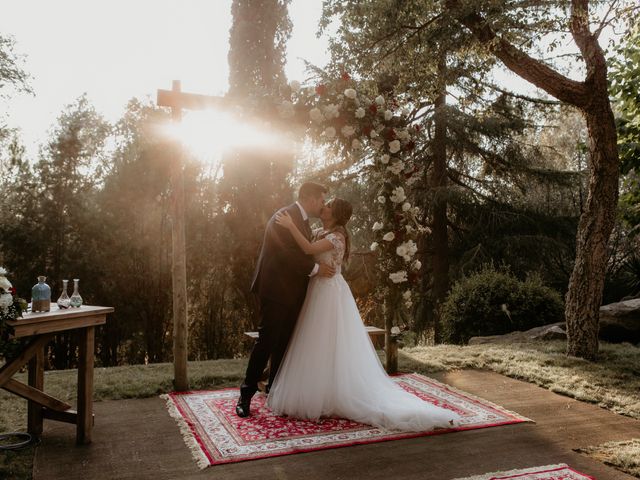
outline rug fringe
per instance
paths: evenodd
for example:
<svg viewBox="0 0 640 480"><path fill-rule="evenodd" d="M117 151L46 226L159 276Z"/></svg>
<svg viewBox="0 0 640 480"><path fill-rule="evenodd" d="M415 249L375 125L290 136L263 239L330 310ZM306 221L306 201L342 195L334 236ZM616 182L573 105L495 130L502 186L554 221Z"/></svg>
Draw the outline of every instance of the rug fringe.
<svg viewBox="0 0 640 480"><path fill-rule="evenodd" d="M516 469L508 471L500 471L474 476L461 478L452 479L455 480L491 480L492 477L501 476L501 477L518 475L526 473L532 469L547 470L551 470L561 468L566 468L569 466L566 464L554 464L556 465L535 466L522 469Z"/></svg>
<svg viewBox="0 0 640 480"><path fill-rule="evenodd" d="M210 462L204 453L200 445L196 439L191 428L183 416L182 416L170 395L163 394L159 397L165 400L167 409L169 414L177 423L184 442L190 451L199 469L204 469L210 466Z"/></svg>

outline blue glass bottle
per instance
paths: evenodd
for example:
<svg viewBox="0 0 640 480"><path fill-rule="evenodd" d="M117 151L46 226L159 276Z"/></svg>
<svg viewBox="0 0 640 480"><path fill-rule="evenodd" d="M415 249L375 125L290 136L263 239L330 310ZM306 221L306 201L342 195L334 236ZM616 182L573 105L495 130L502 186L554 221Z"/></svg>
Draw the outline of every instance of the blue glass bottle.
<svg viewBox="0 0 640 480"><path fill-rule="evenodd" d="M39 276L37 284L33 286L32 291L32 312L46 312L50 311L51 292L51 288L45 282L47 277L43 276Z"/></svg>

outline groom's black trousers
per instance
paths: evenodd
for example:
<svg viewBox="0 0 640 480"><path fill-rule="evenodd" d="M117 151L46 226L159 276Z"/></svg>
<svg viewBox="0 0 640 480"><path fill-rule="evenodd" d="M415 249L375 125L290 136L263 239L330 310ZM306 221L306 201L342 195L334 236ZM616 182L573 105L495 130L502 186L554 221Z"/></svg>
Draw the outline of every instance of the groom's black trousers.
<svg viewBox="0 0 640 480"><path fill-rule="evenodd" d="M250 398L257 390L257 385L270 357L271 361L270 367L269 386L271 387L283 358L286 352L288 344L293 332L302 304L298 303L287 305L268 299L262 298L260 302L260 322L258 330L258 337L251 352L244 382L241 387L241 397Z"/></svg>

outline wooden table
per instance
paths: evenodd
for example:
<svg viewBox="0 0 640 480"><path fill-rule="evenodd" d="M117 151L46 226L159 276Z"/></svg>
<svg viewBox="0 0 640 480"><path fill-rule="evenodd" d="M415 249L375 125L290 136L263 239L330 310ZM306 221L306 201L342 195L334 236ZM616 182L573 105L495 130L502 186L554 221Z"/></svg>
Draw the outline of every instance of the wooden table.
<svg viewBox="0 0 640 480"><path fill-rule="evenodd" d="M95 340L95 327L106 323L106 315L115 311L110 307L84 305L78 308L58 309L57 305L52 304L50 313L25 313L22 318L6 323L14 329L13 338L31 337L25 347L15 359L0 368L0 387L28 400L28 433L38 436L43 432L43 418L70 423L77 425L76 444L90 444L93 424L93 375ZM44 348L56 333L77 329L80 333L78 367L77 396L77 412L70 405L49 395L44 392ZM28 386L12 378L28 361Z"/></svg>

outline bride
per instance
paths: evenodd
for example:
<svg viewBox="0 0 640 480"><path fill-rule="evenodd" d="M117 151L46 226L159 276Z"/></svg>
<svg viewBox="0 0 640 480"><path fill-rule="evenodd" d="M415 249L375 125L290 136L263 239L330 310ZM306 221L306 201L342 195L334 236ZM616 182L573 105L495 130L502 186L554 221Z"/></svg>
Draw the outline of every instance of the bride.
<svg viewBox="0 0 640 480"><path fill-rule="evenodd" d="M425 402L404 390L388 377L381 364L361 319L349 287L340 272L342 262L348 258L350 243L346 225L352 214L352 206L346 201L338 197L323 208L320 216L324 227L315 231L313 237L318 239L312 243L299 231L287 213L277 215L277 222L288 229L305 253L314 255L317 262L323 262L335 267L336 275L330 278L315 276L311 278L305 300L286 354L269 393L267 404L277 414L303 419L317 420L321 417L339 417L387 429L407 431L424 431L453 426L459 417L454 412Z"/></svg>

